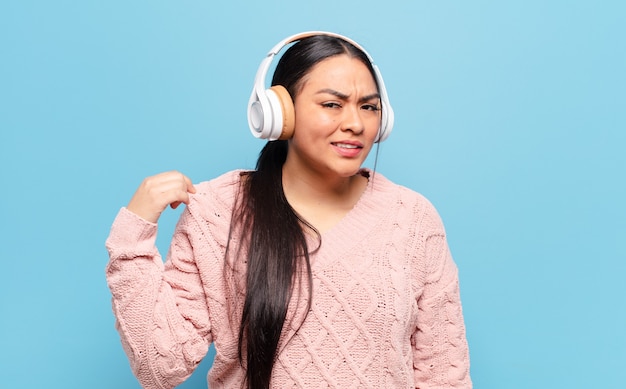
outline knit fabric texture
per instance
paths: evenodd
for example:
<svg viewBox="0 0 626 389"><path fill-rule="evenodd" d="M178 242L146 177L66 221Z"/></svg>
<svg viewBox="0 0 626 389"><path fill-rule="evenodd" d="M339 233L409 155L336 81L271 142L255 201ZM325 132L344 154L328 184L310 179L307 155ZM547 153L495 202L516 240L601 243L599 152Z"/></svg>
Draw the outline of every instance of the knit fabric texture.
<svg viewBox="0 0 626 389"><path fill-rule="evenodd" d="M434 207L420 194L393 183L377 172L354 208L337 224L321 235L321 247L311 255L312 285L301 284L294 292L281 338L270 385L275 388L471 388L468 348L460 300L457 268L450 254L443 225ZM157 225L144 220L124 208L119 211L106 243L110 258L106 271L117 329L134 373L144 388L173 388L188 378L206 354L211 343L215 344L216 356L208 376L209 388L240 388L246 374L238 358L238 333L245 293L245 268L225 258L232 210L240 180L240 171L232 171L213 180L196 185L197 193L193 194L177 225L165 264L155 246ZM311 236L308 248L316 248L320 242ZM308 288L312 288L311 306L307 313ZM238 243L235 233L230 239L231 248Z"/></svg>

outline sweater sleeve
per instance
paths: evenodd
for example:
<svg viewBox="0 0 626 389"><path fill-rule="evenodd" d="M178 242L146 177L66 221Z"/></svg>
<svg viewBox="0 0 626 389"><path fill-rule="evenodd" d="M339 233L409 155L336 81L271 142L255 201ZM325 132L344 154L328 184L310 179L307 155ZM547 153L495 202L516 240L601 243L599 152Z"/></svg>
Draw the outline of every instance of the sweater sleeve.
<svg viewBox="0 0 626 389"><path fill-rule="evenodd" d="M458 272L449 250L442 224L435 212L431 219L434 228L424 235L424 270L426 271L422 293L418 299L418 322L417 329L411 338L414 355L414 369L416 388L422 389L439 388L473 388L469 372L469 353L460 298Z"/></svg>
<svg viewBox="0 0 626 389"><path fill-rule="evenodd" d="M112 305L116 320L116 326L134 374L144 388L173 388L188 378L206 354L211 340L209 314L198 270L194 261L194 253L187 234L187 228L192 221L187 211L183 213L173 236L167 261L164 265L155 244L158 225L146 221L123 207L114 221L106 245L110 258L106 271L107 282L112 294Z"/></svg>

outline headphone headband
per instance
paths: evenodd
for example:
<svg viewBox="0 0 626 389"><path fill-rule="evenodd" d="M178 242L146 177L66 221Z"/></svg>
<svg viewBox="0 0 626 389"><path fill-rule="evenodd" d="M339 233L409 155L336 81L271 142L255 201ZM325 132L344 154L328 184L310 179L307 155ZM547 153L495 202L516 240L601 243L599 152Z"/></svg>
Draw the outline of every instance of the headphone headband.
<svg viewBox="0 0 626 389"><path fill-rule="evenodd" d="M369 60L373 63L373 61L371 57L363 47L358 44L358 43L347 37L336 33L321 31L309 31L292 35L284 39L278 43L268 52L267 56L276 55L280 52L281 49L290 43L304 39L309 37L321 35L326 36L338 38L343 40L351 44L357 48L365 53Z"/></svg>
<svg viewBox="0 0 626 389"><path fill-rule="evenodd" d="M265 85L266 77L273 59L283 48L289 44L312 36L323 35L338 38L351 44L364 53L373 68L381 100L382 111L381 124L376 142L384 140L388 137L393 126L394 118L382 77L378 68L374 63L372 58L366 50L356 42L342 35L330 32L318 31L308 31L289 36L278 43L271 49L261 63L257 71L251 96L248 105L248 124L253 135L258 138L273 140L280 139L288 139L293 133L293 123L295 119L292 101L284 101L284 95L286 91L278 90L277 85L267 90ZM289 98L287 92L285 97Z"/></svg>

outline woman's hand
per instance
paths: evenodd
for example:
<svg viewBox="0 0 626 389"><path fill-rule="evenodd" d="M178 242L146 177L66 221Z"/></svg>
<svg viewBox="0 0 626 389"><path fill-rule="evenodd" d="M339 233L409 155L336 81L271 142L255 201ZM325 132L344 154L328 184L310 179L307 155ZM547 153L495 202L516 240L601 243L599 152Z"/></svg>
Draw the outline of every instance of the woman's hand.
<svg viewBox="0 0 626 389"><path fill-rule="evenodd" d="M189 193L197 193L190 179L181 173L176 171L172 171L155 175L144 180L135 193L127 206L128 210L150 222L156 223L162 213L169 204L174 210L182 203L189 204Z"/></svg>

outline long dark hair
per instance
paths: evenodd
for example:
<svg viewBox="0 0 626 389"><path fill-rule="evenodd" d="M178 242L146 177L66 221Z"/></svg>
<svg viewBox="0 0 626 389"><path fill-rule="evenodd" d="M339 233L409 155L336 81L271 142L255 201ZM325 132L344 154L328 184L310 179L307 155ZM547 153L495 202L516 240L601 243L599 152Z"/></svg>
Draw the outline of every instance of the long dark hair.
<svg viewBox="0 0 626 389"><path fill-rule="evenodd" d="M238 258L246 264L246 292L239 331L238 352L240 362L246 370L246 387L252 389L269 389L274 364L277 357L277 349L291 298L296 285L303 286L302 273L306 274L309 298L306 312L310 309L312 290L310 258L304 228L316 234L321 245L321 235L289 205L284 193L282 182L282 168L288 154L288 140L269 141L261 151L254 171L244 173L240 195L233 216L233 226L239 226L242 235L239 241L248 246L245 258ZM278 63L273 76L272 85L283 85L293 98L297 98L307 75L316 64L328 58L342 54L361 60L369 69L375 80L374 70L367 56L353 45L339 38L323 35L316 35L299 41L286 50Z"/></svg>

